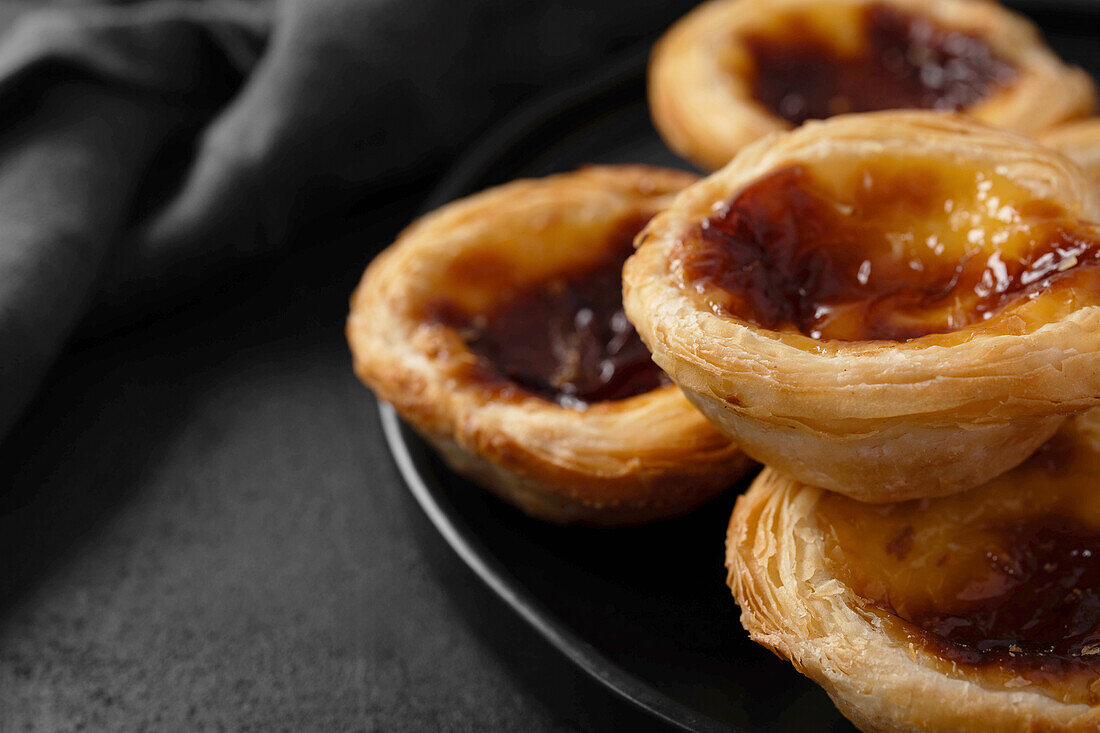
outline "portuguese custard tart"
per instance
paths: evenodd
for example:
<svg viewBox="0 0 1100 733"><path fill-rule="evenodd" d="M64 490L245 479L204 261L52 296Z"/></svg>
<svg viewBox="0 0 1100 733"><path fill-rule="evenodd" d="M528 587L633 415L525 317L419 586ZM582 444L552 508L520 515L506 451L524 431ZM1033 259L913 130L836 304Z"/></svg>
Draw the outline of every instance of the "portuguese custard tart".
<svg viewBox="0 0 1100 733"><path fill-rule="evenodd" d="M658 364L711 420L754 458L804 482L870 501L890 501L948 494L978 485L1018 464L1050 436L1067 417L1100 403L1100 227L1100 194L1075 164L1033 141L943 112L897 111L835 117L758 141L741 152L729 166L689 188L645 227L639 248L624 268L624 308Z"/></svg>
<svg viewBox="0 0 1100 733"><path fill-rule="evenodd" d="M750 635L825 688L841 712L864 731L1100 731L1100 411L1092 410L1067 421L1059 432L1024 463L980 487L953 496L888 504L869 504L803 485L767 468L735 505L727 536L728 580Z"/></svg>
<svg viewBox="0 0 1100 733"><path fill-rule="evenodd" d="M533 516L557 522L608 525L636 523L686 512L722 491L743 475L752 463L700 415L654 364L621 310L621 268L636 235L649 218L695 177L684 172L638 166L588 168L539 180L521 180L452 203L414 223L370 265L352 300L347 332L358 376L435 446L450 466Z"/></svg>
<svg viewBox="0 0 1100 733"><path fill-rule="evenodd" d="M672 27L653 49L649 73L649 104L656 127L671 148L710 170L723 166L745 144L768 133L844 113L906 108L962 111L986 123L1030 133L1091 112L1097 92L1085 71L1066 66L1046 47L1034 24L995 3L973 0L713 0L696 8Z"/></svg>
<svg viewBox="0 0 1100 733"><path fill-rule="evenodd" d="M1076 121L1057 126L1035 136L1041 143L1065 155L1079 165L1092 179L1096 184L1100 186L1100 117Z"/></svg>

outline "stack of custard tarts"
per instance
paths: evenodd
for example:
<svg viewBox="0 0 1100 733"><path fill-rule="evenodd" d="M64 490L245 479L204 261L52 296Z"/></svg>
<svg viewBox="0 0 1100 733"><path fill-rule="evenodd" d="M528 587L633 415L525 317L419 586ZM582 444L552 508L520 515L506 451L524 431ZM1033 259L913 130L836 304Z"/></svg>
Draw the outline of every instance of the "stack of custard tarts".
<svg viewBox="0 0 1100 733"><path fill-rule="evenodd" d="M1058 61L1027 20L984 0L714 0L685 16L656 46L650 63L650 101L656 127L672 148L713 172L709 177L643 166L605 166L507 184L447 205L415 222L371 264L353 298L348 330L358 376L430 442L454 470L541 520L602 526L644 523L693 510L764 464L733 510L725 545L728 580L750 636L823 686L843 714L864 731L1100 731L1100 124L1092 118L1096 92L1087 75Z"/></svg>

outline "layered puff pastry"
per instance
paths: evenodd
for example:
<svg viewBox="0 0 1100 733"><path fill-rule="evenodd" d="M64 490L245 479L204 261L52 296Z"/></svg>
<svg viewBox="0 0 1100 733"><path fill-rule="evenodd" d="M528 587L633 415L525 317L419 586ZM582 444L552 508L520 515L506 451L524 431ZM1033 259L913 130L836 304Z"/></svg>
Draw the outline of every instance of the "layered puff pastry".
<svg viewBox="0 0 1100 733"><path fill-rule="evenodd" d="M1024 464L982 486L955 496L890 504L868 504L801 484L767 468L735 506L727 536L728 582L742 610L742 622L752 637L825 688L841 712L864 731L1095 731L1100 729L1100 456L1100 410L1074 417Z"/></svg>
<svg viewBox="0 0 1100 733"><path fill-rule="evenodd" d="M1070 161L1028 139L944 113L909 111L842 116L769 137L746 148L723 170L690 187L645 227L638 250L624 268L624 308L657 362L704 414L755 459L807 483L876 502L945 495L978 485L1020 463L1070 416L1100 403L1100 235L1100 200L1096 189Z"/></svg>
<svg viewBox="0 0 1100 733"><path fill-rule="evenodd" d="M1036 139L1043 144L1065 155L1077 164L1091 177L1095 184L1100 185L1100 117L1089 118L1060 125L1036 135Z"/></svg>
<svg viewBox="0 0 1100 733"><path fill-rule="evenodd" d="M838 114L901 108L925 108L963 111L977 119L1028 134L1089 113L1095 106L1096 91L1086 72L1066 66L1045 45L1035 25L996 3L979 0L711 0L692 11L671 28L653 49L649 71L649 100L652 117L659 132L672 149L710 170L724 166L741 147L766 134Z"/></svg>
<svg viewBox="0 0 1100 733"><path fill-rule="evenodd" d="M414 223L369 266L352 300L347 332L358 376L435 446L451 467L536 517L560 523L611 525L638 523L687 512L731 485L751 466L750 460L706 421L656 367L621 311L621 263L632 250L632 240L649 218L695 177L684 172L640 166L592 167L539 180L520 180L452 203Z"/></svg>

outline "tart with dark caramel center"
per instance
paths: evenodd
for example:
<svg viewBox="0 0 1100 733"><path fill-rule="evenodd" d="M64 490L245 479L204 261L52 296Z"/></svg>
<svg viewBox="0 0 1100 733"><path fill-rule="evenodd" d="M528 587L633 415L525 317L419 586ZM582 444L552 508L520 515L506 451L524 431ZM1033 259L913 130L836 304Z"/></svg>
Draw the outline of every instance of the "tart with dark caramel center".
<svg viewBox="0 0 1100 733"><path fill-rule="evenodd" d="M554 521L604 525L638 523L686 512L731 485L747 470L751 462L696 411L654 363L621 309L621 267L640 228L694 177L682 172L638 166L594 167L541 180L519 181L458 201L417 221L371 265L353 299L347 330L358 376L435 446L452 467L534 516Z"/></svg>
<svg viewBox="0 0 1100 733"><path fill-rule="evenodd" d="M650 99L655 123L672 148L707 167L720 168L744 145L763 134L839 114L897 109L955 110L1010 129L1032 132L1090 113L1096 94L1084 72L1061 65L1027 21L995 3L946 0L717 0L700 6L674 26L655 48L650 69Z"/></svg>
<svg viewBox="0 0 1100 733"><path fill-rule="evenodd" d="M949 497L875 506L813 489L766 470L737 505L729 529L727 555L730 583L743 612L742 620L754 638L786 657L826 688L840 709L859 726L869 730L1095 730L1100 724L1100 492L1100 412L1093 411L1073 419L1023 464L980 487Z"/></svg>
<svg viewBox="0 0 1100 733"><path fill-rule="evenodd" d="M801 481L872 502L945 495L976 486L1021 462L1068 417L1100 402L1100 196L1083 172L1064 158L1022 137L937 112L885 112L836 117L751 145L725 169L689 188L647 226L645 242L624 268L626 312L659 364L707 416L751 456Z"/></svg>

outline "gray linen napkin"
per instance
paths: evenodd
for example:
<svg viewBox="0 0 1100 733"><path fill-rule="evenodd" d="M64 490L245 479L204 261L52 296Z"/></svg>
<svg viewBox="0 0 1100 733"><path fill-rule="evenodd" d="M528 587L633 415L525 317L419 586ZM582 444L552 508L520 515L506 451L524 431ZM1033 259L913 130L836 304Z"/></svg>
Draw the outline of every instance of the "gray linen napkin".
<svg viewBox="0 0 1100 733"><path fill-rule="evenodd" d="M515 3L498 0L304 0L277 2L233 0L149 0L145 2L14 3L0 9L0 267L0 437L8 429L85 313L96 303L110 302L115 312L142 296L200 285L207 274L228 263L278 251L295 233L369 201L392 187L427 180L472 135L522 99L549 86L591 74L621 49L659 31L687 9L684 2L627 3L622 0Z"/></svg>

